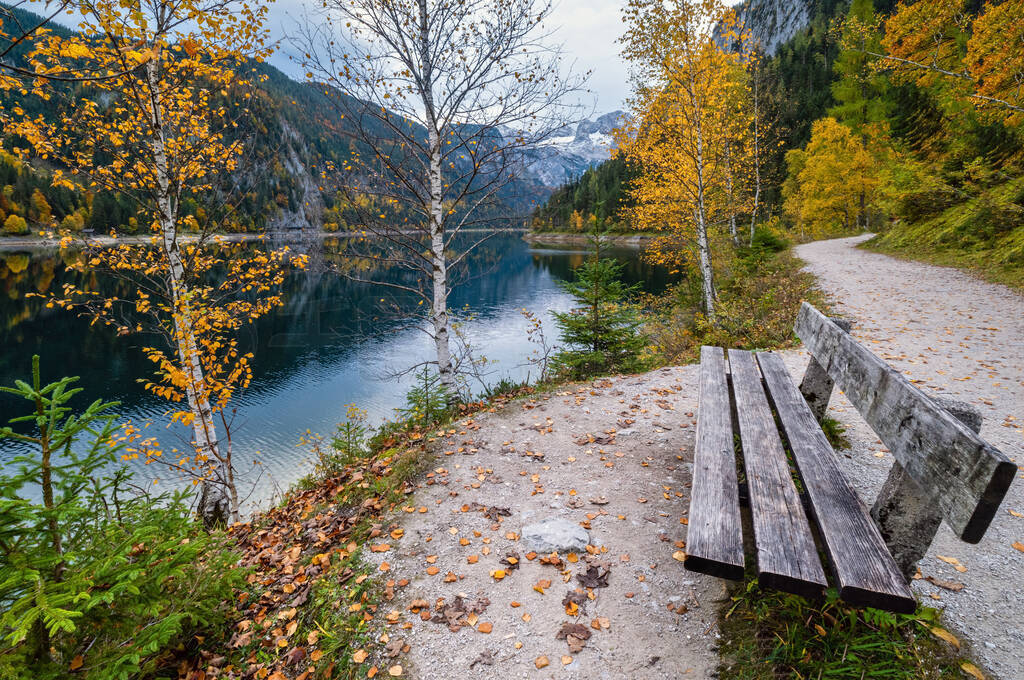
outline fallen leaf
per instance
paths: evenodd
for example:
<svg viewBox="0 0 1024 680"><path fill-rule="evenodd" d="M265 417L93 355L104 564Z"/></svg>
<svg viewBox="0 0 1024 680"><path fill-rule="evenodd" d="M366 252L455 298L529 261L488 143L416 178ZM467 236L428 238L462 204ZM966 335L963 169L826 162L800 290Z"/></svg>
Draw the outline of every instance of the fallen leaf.
<svg viewBox="0 0 1024 680"><path fill-rule="evenodd" d="M84 663L83 655L76 655L72 660L69 667L70 671L74 671L82 667Z"/></svg>
<svg viewBox="0 0 1024 680"><path fill-rule="evenodd" d="M1015 541L1011 546L1019 551L1024 552L1024 543L1018 542L1020 541Z"/></svg>
<svg viewBox="0 0 1024 680"><path fill-rule="evenodd" d="M505 578L506 574L505 570L497 569L498 570L493 570L490 574L494 580L499 581Z"/></svg>
<svg viewBox="0 0 1024 680"><path fill-rule="evenodd" d="M535 662L535 666L538 670L548 666L550 663L548 657L543 655L536 658Z"/></svg>
<svg viewBox="0 0 1024 680"><path fill-rule="evenodd" d="M556 639L565 639L569 647L570 653L577 653L582 651L591 636L590 630L585 625L574 623L565 623L556 634Z"/></svg>
<svg viewBox="0 0 1024 680"><path fill-rule="evenodd" d="M352 659L355 663L360 664L364 662L368 656L368 653L363 649L359 649L353 654Z"/></svg>
<svg viewBox="0 0 1024 680"><path fill-rule="evenodd" d="M933 635L949 643L958 649L960 648L960 641L950 632L944 629L936 627L933 627L929 629Z"/></svg>
<svg viewBox="0 0 1024 680"><path fill-rule="evenodd" d="M928 576L923 579L937 586L954 592L958 592L964 588L965 584L953 581L945 581L932 576Z"/></svg>
<svg viewBox="0 0 1024 680"><path fill-rule="evenodd" d="M685 551L678 550L672 553L672 557L676 560L681 562L685 561L686 555Z"/></svg>
<svg viewBox="0 0 1024 680"><path fill-rule="evenodd" d="M477 627L478 632L486 634L490 634L493 629L493 624L489 622L481 622Z"/></svg>
<svg viewBox="0 0 1024 680"><path fill-rule="evenodd" d="M393 677L400 677L403 673L403 669L401 665L393 665L388 670L388 674Z"/></svg>
<svg viewBox="0 0 1024 680"><path fill-rule="evenodd" d="M435 566L431 566L426 569L426 573L429 575L435 575L439 573L439 568Z"/></svg>
<svg viewBox="0 0 1024 680"><path fill-rule="evenodd" d="M584 587L591 588L595 588L608 587L608 579L610 572L609 568L601 569L599 567L591 565L584 574L577 574L576 578Z"/></svg>
<svg viewBox="0 0 1024 680"><path fill-rule="evenodd" d="M986 680L984 675L981 670L971 663L966 661L961 663L961 669L978 680Z"/></svg>
<svg viewBox="0 0 1024 680"><path fill-rule="evenodd" d="M573 662L573 657L566 655L561 656L561 661L562 665L567 665Z"/></svg>

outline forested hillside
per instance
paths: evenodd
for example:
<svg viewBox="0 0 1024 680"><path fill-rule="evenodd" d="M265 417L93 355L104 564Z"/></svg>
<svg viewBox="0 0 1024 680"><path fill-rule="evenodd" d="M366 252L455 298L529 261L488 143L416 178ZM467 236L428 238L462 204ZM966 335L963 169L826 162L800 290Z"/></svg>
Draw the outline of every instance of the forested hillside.
<svg viewBox="0 0 1024 680"><path fill-rule="evenodd" d="M345 200L321 179L321 171L328 167L342 167L359 149L348 125L329 98L346 96L308 82L297 82L267 63L253 64L258 78L248 111L232 134L247 143L245 162L209 206L187 198L182 205L182 214L193 216L201 229L209 211L231 212L231 229L244 232L298 228L322 228L328 231L345 230L358 224L360 211L374 202L368 197ZM0 158L0 234L21 235L55 227L79 231L134 233L142 231L133 205L127 199L101 191L78 193L50 186L52 166L36 157L27 162L5 152ZM525 216L536 203L546 198L552 189L528 171L503 188L490 212L496 217ZM54 108L39 98L20 97L16 90L0 91L0 109L19 107L26 115L51 115ZM41 17L17 8L8 10L24 25L35 25ZM62 95L69 100L82 96L83 84L61 86ZM17 62L28 49L24 43L7 55ZM49 28L57 35L71 35L70 31L51 23ZM558 163L557 151L548 150L545 158ZM23 140L10 139L11 147L25 146ZM353 200L366 205L349 204Z"/></svg>
<svg viewBox="0 0 1024 680"><path fill-rule="evenodd" d="M760 187L757 221L770 220L797 239L820 238L871 229L881 234L875 245L894 252L909 251L941 261L980 267L1001 280L1014 281L1024 261L1024 147L1019 92L1024 7L1020 2L898 3L887 0L821 0L806 3L806 11L788 8L787 22L806 16L806 25L769 54L748 63L744 86L760 107L763 140L758 164ZM595 224L633 230L629 178L637 173L616 158L555 192L548 204L535 212L533 228L578 231ZM782 10L769 0L749 0L736 9L756 39L769 44Z"/></svg>

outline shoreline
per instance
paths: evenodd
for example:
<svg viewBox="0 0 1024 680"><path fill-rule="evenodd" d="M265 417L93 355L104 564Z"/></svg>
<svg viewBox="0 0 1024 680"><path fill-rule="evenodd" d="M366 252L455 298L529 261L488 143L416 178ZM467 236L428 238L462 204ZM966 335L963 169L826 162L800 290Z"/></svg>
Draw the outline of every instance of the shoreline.
<svg viewBox="0 0 1024 680"><path fill-rule="evenodd" d="M539 232L530 231L523 235L524 240L531 243L559 245L563 244L584 245L589 244L591 236L585 233ZM654 237L649 234L611 234L601 236L607 242L615 245L619 245L639 247L644 245Z"/></svg>
<svg viewBox="0 0 1024 680"><path fill-rule="evenodd" d="M262 240L273 243L294 243L315 239L338 238L352 238L372 236L370 232L349 230L333 232L320 230L316 232L297 229L283 232L270 233L212 233L201 237L208 240L234 243L251 242ZM60 239L35 236L0 236L0 253L56 250L60 248ZM76 233L74 240L76 245L87 244L91 246L105 247L123 244L136 245L148 243L154 235L129 235L114 237L105 234L86 237ZM459 230L466 233L489 232L487 231L517 233L526 231L522 229L493 229L476 228ZM193 243L201 239L199 234L180 234L177 239L183 243ZM402 233L413 233L417 230L410 230Z"/></svg>

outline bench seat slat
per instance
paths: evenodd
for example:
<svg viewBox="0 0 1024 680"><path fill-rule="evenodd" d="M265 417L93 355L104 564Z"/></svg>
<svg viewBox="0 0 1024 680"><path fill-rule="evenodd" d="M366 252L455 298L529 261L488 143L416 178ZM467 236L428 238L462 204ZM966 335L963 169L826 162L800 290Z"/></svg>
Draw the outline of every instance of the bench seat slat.
<svg viewBox="0 0 1024 680"><path fill-rule="evenodd" d="M773 353L759 353L758 359L767 389L780 421L813 508L813 514L830 559L842 599L851 604L876 607L904 613L913 612L916 606L914 597L862 502L841 471L836 455L802 395L792 380L780 356Z"/></svg>
<svg viewBox="0 0 1024 680"><path fill-rule="evenodd" d="M689 570L735 580L743 579L744 555L729 391L723 348L704 346L701 350L699 405L686 552L684 566Z"/></svg>
<svg viewBox="0 0 1024 680"><path fill-rule="evenodd" d="M929 493L946 520L963 541L976 544L984 534L1016 474L1016 466L1002 453L986 442L915 387L901 374L872 353L808 303L803 302L794 330L812 354L919 487Z"/></svg>
<svg viewBox="0 0 1024 680"><path fill-rule="evenodd" d="M754 530L760 585L812 598L821 597L827 584L807 517L792 478L789 463L763 387L760 373L752 353L739 350L729 350L729 357Z"/></svg>

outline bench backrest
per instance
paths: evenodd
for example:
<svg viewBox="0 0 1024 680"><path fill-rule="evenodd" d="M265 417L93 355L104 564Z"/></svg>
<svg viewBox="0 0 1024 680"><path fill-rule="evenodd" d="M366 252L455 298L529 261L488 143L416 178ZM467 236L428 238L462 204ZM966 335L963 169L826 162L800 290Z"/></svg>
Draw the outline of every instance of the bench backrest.
<svg viewBox="0 0 1024 680"><path fill-rule="evenodd" d="M1004 455L939 406L933 399L916 388L900 373L857 342L846 332L812 306L804 302L798 315L794 330L814 357L921 489L932 498L950 527L966 542L977 543L984 534L1016 473L1016 466Z"/></svg>

